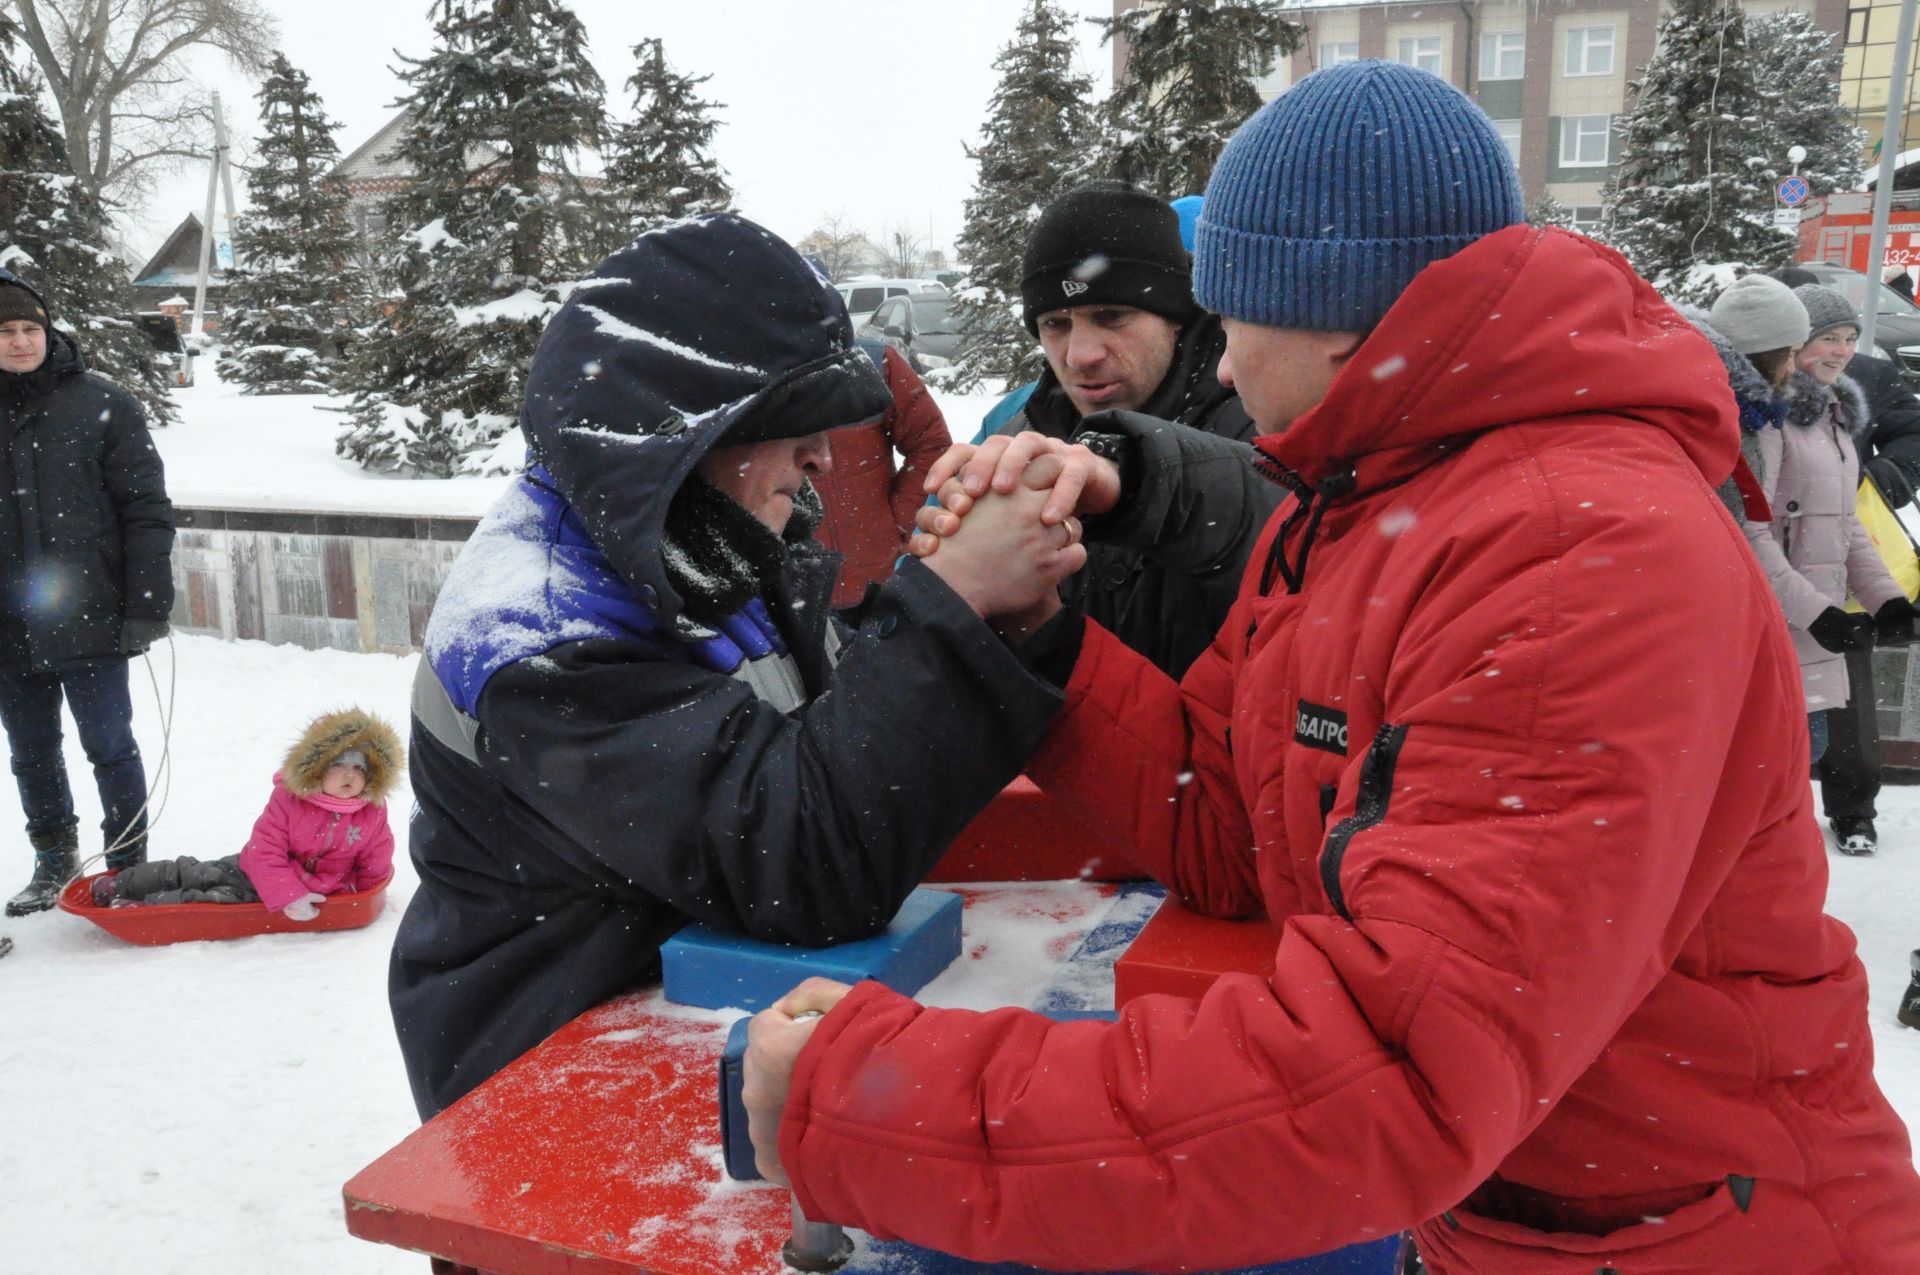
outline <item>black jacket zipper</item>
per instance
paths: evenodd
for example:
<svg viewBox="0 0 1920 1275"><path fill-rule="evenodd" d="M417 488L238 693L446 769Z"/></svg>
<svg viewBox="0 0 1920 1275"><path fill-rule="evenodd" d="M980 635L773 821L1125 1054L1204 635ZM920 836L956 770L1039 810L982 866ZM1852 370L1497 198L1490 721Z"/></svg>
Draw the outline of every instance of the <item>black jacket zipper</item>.
<svg viewBox="0 0 1920 1275"><path fill-rule="evenodd" d="M1320 869L1324 891L1334 910L1344 919L1351 921L1340 882L1340 870L1348 845L1355 834L1379 824L1386 816L1392 793L1397 757L1407 735L1407 726L1388 724L1379 728L1362 762L1355 812L1337 825L1328 836L1321 856Z"/></svg>

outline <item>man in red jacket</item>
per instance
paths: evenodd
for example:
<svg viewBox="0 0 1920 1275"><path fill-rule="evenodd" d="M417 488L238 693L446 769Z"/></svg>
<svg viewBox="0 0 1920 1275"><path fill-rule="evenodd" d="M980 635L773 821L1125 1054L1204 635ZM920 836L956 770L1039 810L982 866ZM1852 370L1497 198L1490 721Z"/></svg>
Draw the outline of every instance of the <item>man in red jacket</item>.
<svg viewBox="0 0 1920 1275"><path fill-rule="evenodd" d="M1256 420L1266 470L1294 493L1266 529L1217 641L1178 685L1088 623L1062 708L1026 771L1194 907L1219 916L1268 915L1278 942L1272 977L1224 976L1203 998L1141 997L1112 1024L927 1009L876 984L807 983L755 1020L748 1078L756 1147L768 1176L788 1179L807 1214L972 1257L1074 1269L1208 1270L1274 1261L1413 1228L1427 1269L1440 1275L1835 1275L1920 1270L1920 1189L1905 1128L1874 1084L1864 976L1851 933L1822 913L1826 859L1812 809L1795 657L1764 575L1713 491L1739 453L1735 412L1713 352L1615 253L1577 235L1529 228L1506 149L1481 111L1435 76L1371 60L1311 75L1244 124L1218 162L1198 230L1196 293L1228 326L1223 370ZM1005 516L990 492L965 517Z"/></svg>

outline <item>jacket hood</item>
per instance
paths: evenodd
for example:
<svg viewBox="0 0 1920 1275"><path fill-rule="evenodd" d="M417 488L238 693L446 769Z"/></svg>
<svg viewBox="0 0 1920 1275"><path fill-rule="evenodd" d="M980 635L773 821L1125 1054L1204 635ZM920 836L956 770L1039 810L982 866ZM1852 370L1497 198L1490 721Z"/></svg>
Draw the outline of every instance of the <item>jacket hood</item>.
<svg viewBox="0 0 1920 1275"><path fill-rule="evenodd" d="M532 362L521 422L540 481L552 483L621 578L640 596L656 598L661 619L672 620L682 602L668 581L660 550L667 505L701 456L716 445L798 435L873 420L891 405L891 395L871 360L856 347L844 303L789 246L757 224L734 214L714 214L677 222L643 234L579 284L550 322Z"/></svg>
<svg viewBox="0 0 1920 1275"><path fill-rule="evenodd" d="M1352 469L1357 490L1370 490L1405 477L1475 435L1509 425L1602 416L1631 418L1670 434L1713 486L1730 474L1739 448L1735 409L1725 372L1708 342L1615 252L1585 237L1554 229L1518 225L1491 234L1421 272L1333 381L1324 400L1277 434L1258 440L1260 451L1312 484Z"/></svg>
<svg viewBox="0 0 1920 1275"><path fill-rule="evenodd" d="M373 714L354 708L323 715L310 723L290 749L279 772L284 785L297 796L307 798L319 793L327 768L348 749L359 749L366 758L367 783L361 797L370 803L384 801L394 789L406 758L397 733L388 723Z"/></svg>

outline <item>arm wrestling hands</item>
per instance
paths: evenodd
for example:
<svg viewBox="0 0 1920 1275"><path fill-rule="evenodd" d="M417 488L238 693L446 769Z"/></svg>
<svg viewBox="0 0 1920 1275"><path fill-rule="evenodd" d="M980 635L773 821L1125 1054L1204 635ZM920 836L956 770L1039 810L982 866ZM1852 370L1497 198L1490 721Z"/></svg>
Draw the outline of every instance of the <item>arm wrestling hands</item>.
<svg viewBox="0 0 1920 1275"><path fill-rule="evenodd" d="M993 473L953 475L970 460L978 467L1000 459L1006 448L980 449L957 445L936 463L928 479L929 488L950 487L960 511L931 535L915 534L908 547L979 614L1017 645L1060 610L1057 585L1085 564L1086 552L1071 498L1063 502L1057 481L1063 468L1049 459L1043 462L1050 482L1014 479L1034 467L1023 450L1005 463L1010 475L1003 483ZM925 531L927 514L943 510L922 510L916 521ZM964 487L970 480L979 489L970 495ZM938 556L930 556L935 544L942 547ZM1047 442L1040 435L1021 435Z"/></svg>
<svg viewBox="0 0 1920 1275"><path fill-rule="evenodd" d="M1029 431L1014 435L996 435L979 444L955 444L932 467L925 482L925 491L938 494L938 504L923 507L916 516L916 534L909 539L908 548L917 557L930 558L945 539L954 535L977 502L987 495L1009 495L1023 490L1047 492L1048 497L1041 512L1041 523L1048 526L1065 524L1080 516L1110 513L1122 496L1118 467L1085 447Z"/></svg>

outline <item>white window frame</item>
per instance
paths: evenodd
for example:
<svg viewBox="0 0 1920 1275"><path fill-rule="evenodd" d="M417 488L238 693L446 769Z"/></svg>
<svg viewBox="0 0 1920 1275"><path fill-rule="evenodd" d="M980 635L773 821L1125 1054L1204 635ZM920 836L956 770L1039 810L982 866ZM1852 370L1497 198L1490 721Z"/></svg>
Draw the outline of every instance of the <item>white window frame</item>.
<svg viewBox="0 0 1920 1275"><path fill-rule="evenodd" d="M1525 31L1486 31L1481 38L1481 61L1479 78L1482 82L1519 80L1524 78L1525 66ZM1510 56L1517 57L1518 66L1509 73L1501 68L1502 61Z"/></svg>
<svg viewBox="0 0 1920 1275"><path fill-rule="evenodd" d="M1395 60L1402 64L1440 76L1445 76L1444 64L1445 50L1443 37L1437 34L1399 37L1397 43L1398 56Z"/></svg>
<svg viewBox="0 0 1920 1275"><path fill-rule="evenodd" d="M1612 115L1561 116L1559 146L1559 168L1605 168L1610 164ZM1601 159L1581 158L1585 145L1597 134L1601 144Z"/></svg>
<svg viewBox="0 0 1920 1275"><path fill-rule="evenodd" d="M1614 72L1615 34L1613 25L1588 27L1571 27L1566 30L1566 45L1563 70L1566 77L1610 76Z"/></svg>
<svg viewBox="0 0 1920 1275"><path fill-rule="evenodd" d="M1500 119L1493 122L1502 139L1506 144L1516 167L1520 161L1520 151L1523 132L1523 121L1519 119Z"/></svg>
<svg viewBox="0 0 1920 1275"><path fill-rule="evenodd" d="M1569 212L1571 227L1582 234L1590 234L1599 227L1604 211L1603 204L1569 205ZM1582 218L1583 211L1587 213L1586 217Z"/></svg>
<svg viewBox="0 0 1920 1275"><path fill-rule="evenodd" d="M1322 41L1319 45L1319 56L1318 67L1323 68L1359 60L1359 46L1357 41Z"/></svg>

